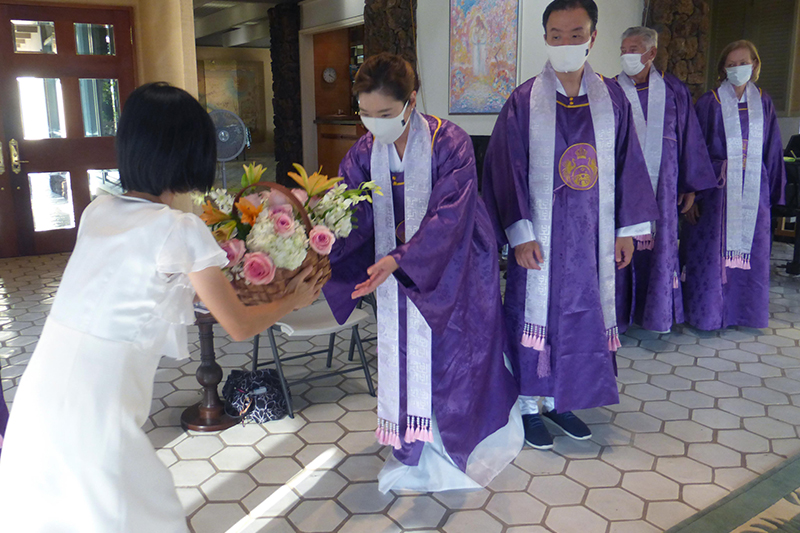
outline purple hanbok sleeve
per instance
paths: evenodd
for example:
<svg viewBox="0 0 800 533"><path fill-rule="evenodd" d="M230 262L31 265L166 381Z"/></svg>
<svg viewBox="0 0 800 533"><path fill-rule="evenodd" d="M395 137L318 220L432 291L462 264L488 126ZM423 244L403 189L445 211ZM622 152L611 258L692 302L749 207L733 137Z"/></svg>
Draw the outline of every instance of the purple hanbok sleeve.
<svg viewBox="0 0 800 533"><path fill-rule="evenodd" d="M679 151L678 192L683 193L696 192L713 188L718 185L717 176L714 171L700 124L687 86L669 74L665 79L675 93L677 112L677 128Z"/></svg>
<svg viewBox="0 0 800 533"><path fill-rule="evenodd" d="M329 257L332 269L332 277L322 290L335 317L339 323L345 322L359 302L350 298L355 285L368 279L367 270L375 261L373 218L372 204L363 201L357 208L355 214L356 218L355 227L348 237L336 241ZM364 182L371 180L370 171L371 135L365 135L350 149L340 164L339 173L349 188L357 188Z"/></svg>
<svg viewBox="0 0 800 533"><path fill-rule="evenodd" d="M616 228L622 228L659 219L659 211L650 181L643 153L637 138L630 104L621 89L613 79L605 78L610 95L614 104L617 121L616 134Z"/></svg>
<svg viewBox="0 0 800 533"><path fill-rule="evenodd" d="M482 195L499 243L504 244L508 242L505 230L520 220L531 220L528 179L528 146L529 142L530 94L535 77L515 90L504 105L494 127L484 160Z"/></svg>
<svg viewBox="0 0 800 533"><path fill-rule="evenodd" d="M712 165L713 171L717 179L717 185L718 187L724 183L724 178L721 174L723 165L727 157L726 138L718 103L713 91L709 91L700 97L697 102L695 107L698 120Z"/></svg>
<svg viewBox="0 0 800 533"><path fill-rule="evenodd" d="M777 118L772 100L766 93L762 91L762 98L764 113L764 137L763 160L768 176L768 183L770 194L770 206L785 205L785 191L786 179L782 140Z"/></svg>
<svg viewBox="0 0 800 533"><path fill-rule="evenodd" d="M435 334L443 334L461 293L470 289L464 286L470 255L473 251L472 242L479 202L474 152L470 138L461 128L446 122L439 131L434 145L433 166L434 181L426 214L413 237L390 253L400 266L396 276L406 295L417 306Z"/></svg>

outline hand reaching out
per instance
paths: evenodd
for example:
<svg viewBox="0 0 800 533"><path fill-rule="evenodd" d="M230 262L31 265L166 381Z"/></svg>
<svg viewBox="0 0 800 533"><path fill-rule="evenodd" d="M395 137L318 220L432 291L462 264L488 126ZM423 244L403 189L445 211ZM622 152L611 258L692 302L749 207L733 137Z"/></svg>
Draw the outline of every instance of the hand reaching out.
<svg viewBox="0 0 800 533"><path fill-rule="evenodd" d="M393 273L399 268L398 264L390 254L381 259L375 264L368 268L367 272L370 277L366 281L356 285L355 289L351 296L353 300L362 297L373 292Z"/></svg>
<svg viewBox="0 0 800 533"><path fill-rule="evenodd" d="M615 245L615 258L618 270L620 270L626 267L631 263L634 251L633 237L617 237Z"/></svg>
<svg viewBox="0 0 800 533"><path fill-rule="evenodd" d="M514 248L515 258L518 264L526 269L541 270L541 264L543 261L543 257L539 243L536 241L530 241L519 245Z"/></svg>
<svg viewBox="0 0 800 533"><path fill-rule="evenodd" d="M678 204L679 208L682 204L681 214L685 214L694 206L695 200L695 193L693 192L687 193L679 194L678 199Z"/></svg>

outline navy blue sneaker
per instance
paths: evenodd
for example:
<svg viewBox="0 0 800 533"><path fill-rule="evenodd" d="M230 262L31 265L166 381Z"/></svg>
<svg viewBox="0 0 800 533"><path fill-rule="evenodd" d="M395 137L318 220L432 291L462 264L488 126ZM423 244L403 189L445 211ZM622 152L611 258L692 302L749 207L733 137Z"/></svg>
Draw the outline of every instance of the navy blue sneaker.
<svg viewBox="0 0 800 533"><path fill-rule="evenodd" d="M541 413L563 430L566 435L577 440L588 440L592 435L591 431L588 426L575 415L571 411L567 411L560 413L555 410Z"/></svg>
<svg viewBox="0 0 800 533"><path fill-rule="evenodd" d="M522 419L524 430L525 440L528 445L536 449L543 450L548 450L553 448L553 439L543 422L539 414L529 414L527 415L522 415Z"/></svg>

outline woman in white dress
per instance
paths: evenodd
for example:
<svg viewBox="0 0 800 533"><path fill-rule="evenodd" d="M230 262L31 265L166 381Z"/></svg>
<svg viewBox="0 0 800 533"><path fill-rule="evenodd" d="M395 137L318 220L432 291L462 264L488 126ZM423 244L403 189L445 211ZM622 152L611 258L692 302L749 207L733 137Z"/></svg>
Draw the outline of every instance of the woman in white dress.
<svg viewBox="0 0 800 533"><path fill-rule="evenodd" d="M149 413L155 372L162 354L177 359L188 357L186 325L194 322L192 305L195 292L234 339L242 340L267 328L284 315L315 300L319 293L318 278L305 271L296 277L286 298L269 304L245 308L220 270L228 260L200 218L170 208L175 193L209 190L214 180L216 152L213 123L199 103L186 92L161 82L140 87L130 95L120 121L117 140L118 164L125 195L99 197L83 212L78 239L39 342L17 390L0 460L0 531L23 533L186 533L186 519L170 475L141 428Z"/></svg>

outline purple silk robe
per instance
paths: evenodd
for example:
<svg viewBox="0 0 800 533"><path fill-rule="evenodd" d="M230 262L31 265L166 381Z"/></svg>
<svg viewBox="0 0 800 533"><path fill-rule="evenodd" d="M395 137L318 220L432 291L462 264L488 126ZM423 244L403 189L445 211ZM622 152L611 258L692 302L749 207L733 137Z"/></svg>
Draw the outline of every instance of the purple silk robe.
<svg viewBox="0 0 800 533"><path fill-rule="evenodd" d="M5 432L8 421L9 416L9 412L3 396L3 392L0 386L0 453L2 450L2 442Z"/></svg>
<svg viewBox="0 0 800 533"><path fill-rule="evenodd" d="M769 316L769 273L771 217L771 206L783 203L786 180L781 137L773 104L769 96L762 91L761 97L764 113L764 140L762 158L761 186L755 232L750 259L750 270L726 268L723 258L725 247L725 218L726 176L721 172L727 157L726 138L720 101L716 90L704 94L696 104L697 113L718 182L718 187L698 195L700 218L697 225L684 224L681 239L681 257L685 268L684 301L687 323L702 330L714 330L736 325L757 328L767 327ZM739 103L739 113L745 147L749 131L747 103Z"/></svg>
<svg viewBox="0 0 800 533"><path fill-rule="evenodd" d="M672 74L662 74L666 87L663 143L657 197L659 212L654 248L650 250L636 250L631 266L617 272L617 304L618 324L622 333L632 321L648 330L667 331L675 324L685 321L681 289L678 244L678 194L695 192L716 187L717 182L688 88ZM646 119L648 114L649 82L635 85Z"/></svg>
<svg viewBox="0 0 800 533"><path fill-rule="evenodd" d="M539 352L521 345L524 321L527 270L517 264L513 251L509 254L505 306L508 352L523 395L554 397L556 408L561 411L589 408L618 402L613 354L609 351L600 298L597 242L598 230L598 188L595 183L589 190L577 190L567 186L561 176L559 163L568 148L580 143L595 144L594 133L588 96L569 97L557 94L556 124L550 293L547 330L547 341L551 349L551 375L540 378L537 371ZM515 89L503 108L493 131L485 159L483 192L485 201L501 243L507 242L504 230L521 219L531 220L528 174L530 96L534 78ZM613 102L616 140L616 227L620 228L658 219L658 210L639 143L636 138L630 106L619 86L612 79L605 79Z"/></svg>
<svg viewBox="0 0 800 533"><path fill-rule="evenodd" d="M393 194L398 246L391 253L399 265L394 277L400 282L400 294L408 297L419 309L432 329L432 407L445 449L458 467L464 472L469 455L479 442L508 423L510 411L518 395L517 385L504 364L503 351L504 340L498 257L490 220L478 193L474 152L469 136L455 124L424 115L430 126L433 140L432 163L432 190L427 212L417 233L406 244L404 232L403 173L393 173ZM357 305L350 295L355 285L368 279L367 268L375 262L375 250L372 205L362 202L357 211L357 227L348 238L336 243L331 255L332 279L323 290L337 320L343 322ZM354 145L341 163L340 174L352 189L371 179L370 170L373 136L367 133ZM401 371L400 436L405 433L406 408L405 387L406 335L406 305L401 297L399 317L400 327L400 367ZM424 443L404 444L394 455L406 465L417 466Z"/></svg>

